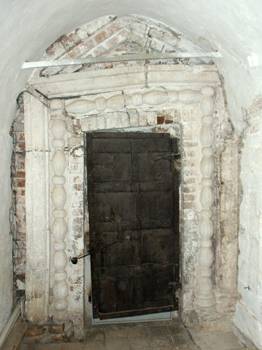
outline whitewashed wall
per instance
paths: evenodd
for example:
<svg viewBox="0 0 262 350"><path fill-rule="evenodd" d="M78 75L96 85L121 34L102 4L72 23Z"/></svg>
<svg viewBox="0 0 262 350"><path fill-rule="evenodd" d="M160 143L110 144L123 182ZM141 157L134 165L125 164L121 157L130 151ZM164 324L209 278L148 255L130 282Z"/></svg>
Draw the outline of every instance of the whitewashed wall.
<svg viewBox="0 0 262 350"><path fill-rule="evenodd" d="M0 297L0 332L7 321L10 314L13 302L13 275L12 252L12 236L10 235L9 218L9 209L11 205L10 181L9 166L11 155L11 139L8 135L6 130L0 130L0 147L1 151L0 158L0 184L1 198L0 221Z"/></svg>
<svg viewBox="0 0 262 350"><path fill-rule="evenodd" d="M234 321L236 325L246 337L250 339L259 349L262 348L262 108L261 100L258 100L249 111L248 116L248 125L243 136L243 142L241 158L241 170L240 177L243 190L240 208L239 255L238 291L240 295L240 299L238 303Z"/></svg>

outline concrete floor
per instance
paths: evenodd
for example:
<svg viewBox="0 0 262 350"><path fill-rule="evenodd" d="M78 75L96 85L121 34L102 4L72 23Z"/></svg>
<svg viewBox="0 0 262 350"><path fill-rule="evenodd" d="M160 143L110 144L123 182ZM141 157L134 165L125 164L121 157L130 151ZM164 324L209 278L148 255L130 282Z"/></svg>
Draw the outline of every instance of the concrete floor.
<svg viewBox="0 0 262 350"><path fill-rule="evenodd" d="M87 340L83 343L37 344L27 344L25 339L19 350L99 350L188 350L241 350L246 349L230 331L224 329L219 331L195 329L187 330L178 320L173 321L151 322L150 323L121 325L97 326L90 328L87 332Z"/></svg>

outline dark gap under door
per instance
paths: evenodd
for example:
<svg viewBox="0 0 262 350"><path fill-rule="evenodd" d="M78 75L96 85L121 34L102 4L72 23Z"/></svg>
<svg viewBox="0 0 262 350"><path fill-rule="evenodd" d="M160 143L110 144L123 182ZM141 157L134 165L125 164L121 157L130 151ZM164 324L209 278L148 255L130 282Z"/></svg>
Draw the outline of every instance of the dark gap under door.
<svg viewBox="0 0 262 350"><path fill-rule="evenodd" d="M147 133L101 133L87 134L86 141L87 154L86 159L88 186L88 200L90 227L90 238L92 289L92 298L94 318L103 319L147 314L174 310L178 308L178 301L176 297L176 292L179 282L179 175L174 168L174 155L178 154L178 141L167 134Z"/></svg>

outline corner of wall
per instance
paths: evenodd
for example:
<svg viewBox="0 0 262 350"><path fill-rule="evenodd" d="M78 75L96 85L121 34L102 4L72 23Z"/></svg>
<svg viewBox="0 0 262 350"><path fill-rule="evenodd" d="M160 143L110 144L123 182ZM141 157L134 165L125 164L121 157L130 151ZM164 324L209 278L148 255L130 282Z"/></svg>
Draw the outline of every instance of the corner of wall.
<svg viewBox="0 0 262 350"><path fill-rule="evenodd" d="M0 333L1 333L10 315L13 304L13 279L12 272L13 268L12 261L12 238L10 234L9 215L9 211L11 198L10 177L11 142L11 138L9 136L7 130L3 130L0 134L0 147L1 151L0 158L0 191L1 195L0 218L0 225L1 229L0 234L0 289Z"/></svg>

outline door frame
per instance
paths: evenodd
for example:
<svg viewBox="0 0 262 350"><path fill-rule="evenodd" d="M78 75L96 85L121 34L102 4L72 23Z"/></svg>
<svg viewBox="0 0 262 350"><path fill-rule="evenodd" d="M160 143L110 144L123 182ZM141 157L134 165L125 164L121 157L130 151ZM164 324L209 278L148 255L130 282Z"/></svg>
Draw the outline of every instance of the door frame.
<svg viewBox="0 0 262 350"><path fill-rule="evenodd" d="M183 276L181 298L180 315L187 322L192 312L196 312L199 318L216 317L215 285L213 279L214 251L212 247L212 239L216 232L219 213L212 210L216 189L213 185L217 159L215 153L219 145L213 132L218 132L226 118L222 87L215 65L192 66L182 65L154 65L146 64L127 67L115 68L60 75L44 78L33 78L28 82L29 90L24 94L26 154L26 221L27 239L26 310L27 318L33 322L45 322L51 317L56 321L71 319L79 331L87 323L84 308L85 301L88 309L88 300L83 299L89 287L83 277L84 265L81 261L76 269L70 263L70 254L78 255L83 252L84 227L82 222L75 233L73 226L72 189L68 187L75 171L80 179L84 175L81 169L83 156L82 134L87 131L121 129L148 127L172 130L173 125L178 124L182 131L181 143L182 157L184 161L181 180L181 246L181 272ZM197 154L198 159L195 164L194 175L198 182L189 184L186 179L184 169L191 160L190 152ZM193 187L195 195L188 195L187 209L191 212L185 216L184 185ZM43 210L43 215L31 210L36 202ZM38 289L40 279L46 281L44 291ZM195 238L194 244L185 238L185 232ZM42 182L33 180L38 172ZM192 228L192 214L196 219ZM38 244L40 239L45 241L43 245ZM45 312L37 313L37 308ZM39 274L39 265L43 268ZM78 157L78 163L73 156Z"/></svg>

